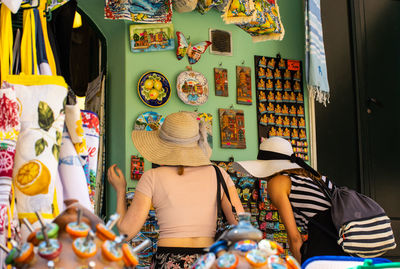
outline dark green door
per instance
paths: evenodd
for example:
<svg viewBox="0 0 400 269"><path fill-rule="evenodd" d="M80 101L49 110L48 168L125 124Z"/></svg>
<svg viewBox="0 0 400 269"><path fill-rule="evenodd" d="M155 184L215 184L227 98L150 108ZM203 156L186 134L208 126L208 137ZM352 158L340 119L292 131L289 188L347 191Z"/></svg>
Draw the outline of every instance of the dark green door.
<svg viewBox="0 0 400 269"><path fill-rule="evenodd" d="M355 47L356 71L359 95L360 136L363 190L381 204L393 221L393 227L396 234L398 244L400 244L400 142L400 17L400 1L392 0L359 0L354 2L355 36L354 43ZM388 254L400 257L400 246L396 250Z"/></svg>

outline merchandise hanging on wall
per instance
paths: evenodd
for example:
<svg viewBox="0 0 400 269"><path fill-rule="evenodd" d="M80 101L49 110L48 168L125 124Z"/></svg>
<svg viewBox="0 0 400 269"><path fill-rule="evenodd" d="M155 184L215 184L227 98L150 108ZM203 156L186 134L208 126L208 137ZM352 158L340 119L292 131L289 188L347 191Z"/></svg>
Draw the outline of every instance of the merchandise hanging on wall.
<svg viewBox="0 0 400 269"><path fill-rule="evenodd" d="M250 67L240 66L236 66L236 78L237 98L237 102L238 104L251 105L252 103L252 99L251 78L251 69Z"/></svg>
<svg viewBox="0 0 400 269"><path fill-rule="evenodd" d="M197 106L204 104L208 100L209 90L208 82L204 75L198 72L192 71L183 71L178 75L177 80L177 92L178 96L185 104Z"/></svg>
<svg viewBox="0 0 400 269"><path fill-rule="evenodd" d="M179 13L191 12L192 11L195 9L198 3L198 1L196 0L173 0L172 3L174 10Z"/></svg>
<svg viewBox="0 0 400 269"><path fill-rule="evenodd" d="M139 115L135 122L134 130L141 130L152 131L157 130L160 128L164 121L164 117L160 114L156 112L150 111L149 111Z"/></svg>
<svg viewBox="0 0 400 269"><path fill-rule="evenodd" d="M320 0L306 0L305 11L305 25L306 47L306 77L307 87L310 94L317 101L325 105L329 102L330 93L327 69L324 44L320 5Z"/></svg>
<svg viewBox="0 0 400 269"><path fill-rule="evenodd" d="M132 155L131 158L131 179L134 180L139 180L144 172L144 161L143 157L135 156L137 155Z"/></svg>
<svg viewBox="0 0 400 269"><path fill-rule="evenodd" d="M110 19L115 20L120 19L129 20L138 23L167 23L171 22L172 14L172 5L171 0L162 0L158 1L146 0L138 0L122 1L106 0L104 11L105 13L105 19Z"/></svg>
<svg viewBox="0 0 400 269"><path fill-rule="evenodd" d="M290 254L286 230L276 208L272 204L268 194L267 181L258 179L246 174L241 173L232 168L232 164L233 160L229 161L219 161L211 160L212 163L221 167L229 174L233 181L242 204L245 211L251 213L251 219L250 217L251 224L259 229L263 232L263 238L280 243L284 250L282 257L286 256ZM303 232L301 237L306 238Z"/></svg>
<svg viewBox="0 0 400 269"><path fill-rule="evenodd" d="M227 97L228 95L228 80L227 69L223 68L214 68L215 89L215 95L218 96L222 96Z"/></svg>
<svg viewBox="0 0 400 269"><path fill-rule="evenodd" d="M227 31L215 29L209 29L209 38L212 43L210 49L210 53L213 54L227 56L232 56L233 54L232 35L230 31Z"/></svg>
<svg viewBox="0 0 400 269"><path fill-rule="evenodd" d="M171 87L169 82L167 78L161 73L154 71L150 71L143 74L139 80L137 88L138 88L138 93L141 100L147 105L154 108L163 106L167 103L170 97L171 91Z"/></svg>
<svg viewBox="0 0 400 269"><path fill-rule="evenodd" d="M191 44L191 41L189 44L182 32L176 31L178 46L176 51L177 59L180 60L186 55L187 55L189 63L190 64L194 64L198 62L201 56L207 49L211 44L211 42L210 41L206 41L200 42L194 45Z"/></svg>
<svg viewBox="0 0 400 269"><path fill-rule="evenodd" d="M249 23L255 20L256 18L256 13L254 4L253 0L230 0L230 1L225 8L222 16L221 16L226 24L241 23Z"/></svg>
<svg viewBox="0 0 400 269"><path fill-rule="evenodd" d="M220 124L221 146L223 148L246 149L245 131L244 116L243 110L227 109L222 109L218 109L219 113Z"/></svg>
<svg viewBox="0 0 400 269"><path fill-rule="evenodd" d="M213 7L217 7L223 4L223 0L210 0L212 1L206 0L199 0L197 4L197 11L198 9L199 13L204 14L211 10Z"/></svg>
<svg viewBox="0 0 400 269"><path fill-rule="evenodd" d="M196 112L192 112L193 116L197 119L195 120L201 121L204 126L205 126L207 133L207 141L211 149L212 147L213 149L213 143L212 126L212 122L213 118L212 114L203 112L203 113Z"/></svg>
<svg viewBox="0 0 400 269"><path fill-rule="evenodd" d="M284 28L280 17L279 8L276 0L270 0L266 1L262 0L255 0L255 13L256 17L252 21L244 23L239 23L238 26L245 31L251 35L253 42L258 42L270 40L282 40L284 36Z"/></svg>
<svg viewBox="0 0 400 269"><path fill-rule="evenodd" d="M175 44L173 24L169 23L167 24L161 24L139 25L135 24L129 26L130 40L130 47L132 52L149 52L158 51L171 50L175 49Z"/></svg>
<svg viewBox="0 0 400 269"><path fill-rule="evenodd" d="M84 167L86 177L89 191L89 196L93 206L94 206L95 202L94 198L95 198L96 181L98 162L99 151L100 127L100 123L99 118L97 114L91 111L82 110L81 113L83 125L83 129L85 136L89 154L88 159Z"/></svg>
<svg viewBox="0 0 400 269"><path fill-rule="evenodd" d="M302 76L302 68L301 61L284 59L279 56L277 57L255 56L255 68L257 109L258 133L259 143L264 139L274 136L284 137L290 141L297 156L305 160L309 160L307 137L306 130Z"/></svg>

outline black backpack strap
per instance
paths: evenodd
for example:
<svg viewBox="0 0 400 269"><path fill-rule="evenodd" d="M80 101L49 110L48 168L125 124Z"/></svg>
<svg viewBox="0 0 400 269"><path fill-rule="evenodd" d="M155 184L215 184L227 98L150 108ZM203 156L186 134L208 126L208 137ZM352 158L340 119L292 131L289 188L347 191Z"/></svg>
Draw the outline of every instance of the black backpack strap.
<svg viewBox="0 0 400 269"><path fill-rule="evenodd" d="M218 217L225 217L222 211L221 198L222 200L221 192L221 188L220 190L221 184L223 189L223 190L228 199L228 200L231 205L232 211L234 213L236 213L235 207L232 204L227 186L222 174L218 166L213 165L214 168L216 172L217 180L217 205Z"/></svg>

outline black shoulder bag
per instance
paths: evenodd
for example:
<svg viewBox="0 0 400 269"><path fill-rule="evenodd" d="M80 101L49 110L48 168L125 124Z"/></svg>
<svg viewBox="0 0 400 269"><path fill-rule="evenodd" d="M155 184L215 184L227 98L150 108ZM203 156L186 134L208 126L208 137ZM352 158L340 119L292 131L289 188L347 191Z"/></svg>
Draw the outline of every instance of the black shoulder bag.
<svg viewBox="0 0 400 269"><path fill-rule="evenodd" d="M236 210L232 204L229 193L226 183L218 166L213 165L214 168L216 172L217 182L217 219L216 232L214 238L216 241L222 236L224 232L230 229L230 226L224 213L222 209L222 205L221 202L222 198L221 193L221 186L231 205L233 214L236 214Z"/></svg>

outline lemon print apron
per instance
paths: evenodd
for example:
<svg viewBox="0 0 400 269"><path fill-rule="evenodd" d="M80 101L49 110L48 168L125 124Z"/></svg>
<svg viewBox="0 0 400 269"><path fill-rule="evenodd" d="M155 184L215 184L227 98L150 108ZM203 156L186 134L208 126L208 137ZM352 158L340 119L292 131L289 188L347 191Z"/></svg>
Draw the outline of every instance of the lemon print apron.
<svg viewBox="0 0 400 269"><path fill-rule="evenodd" d="M12 33L11 24L1 24L1 33L9 33L1 41L1 79L6 81L15 89L17 99L20 105L21 113L20 117L21 127L16 147L14 168L12 173L18 214L18 218L27 218L31 223L35 223L37 219L34 212L39 211L45 220L50 221L59 214L59 202L57 202L57 195L62 195L62 189L56 189L59 183L58 170L58 162L65 116L64 110L67 92L67 86L63 78L59 76L43 75L38 74L40 69L36 57L36 46L31 44L36 44L36 27L41 27L42 29L47 59L47 63L52 74L56 74L53 56L48 41L46 23L44 16L44 5L46 1L40 1L44 3L39 8L40 21L35 23L34 9L24 10L23 19L23 33L21 41L21 75L10 75L12 63ZM3 63L10 62L9 66Z"/></svg>

